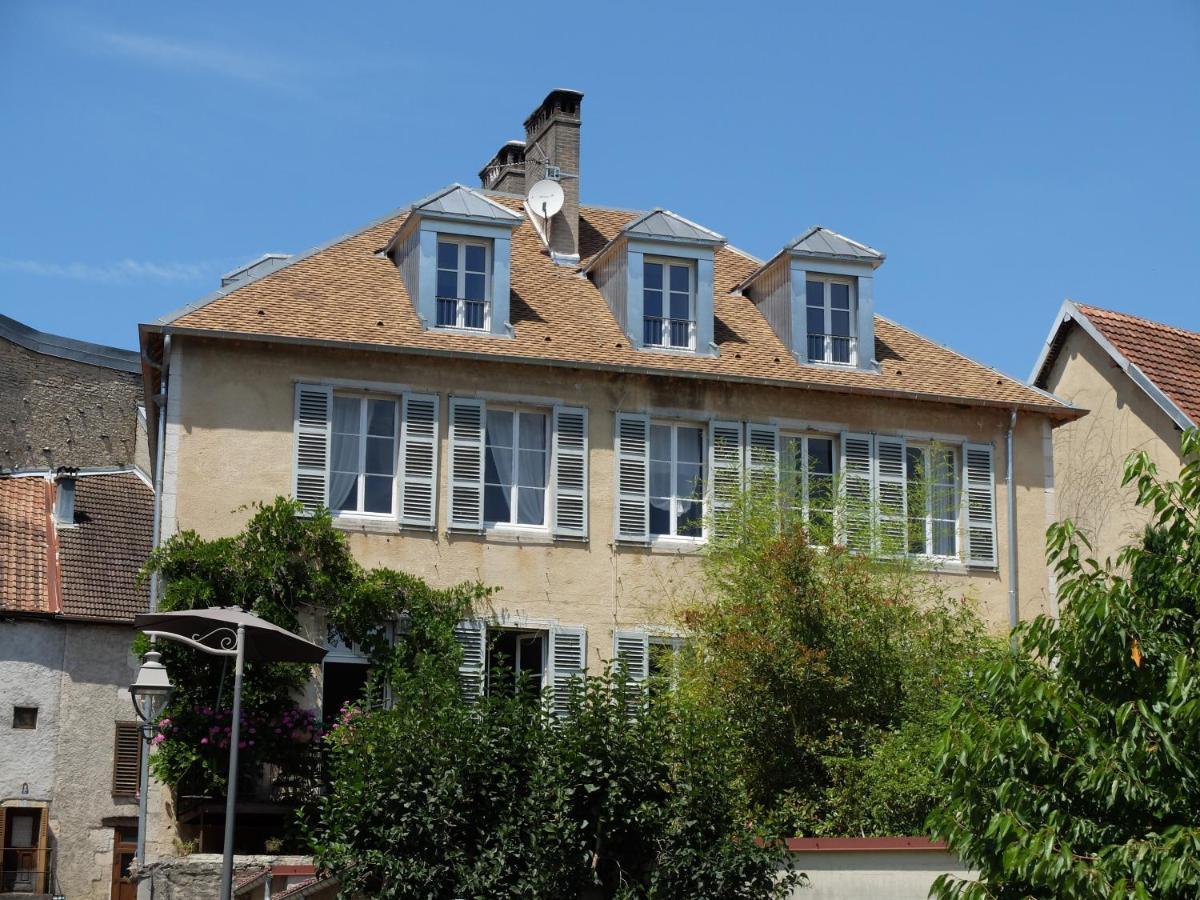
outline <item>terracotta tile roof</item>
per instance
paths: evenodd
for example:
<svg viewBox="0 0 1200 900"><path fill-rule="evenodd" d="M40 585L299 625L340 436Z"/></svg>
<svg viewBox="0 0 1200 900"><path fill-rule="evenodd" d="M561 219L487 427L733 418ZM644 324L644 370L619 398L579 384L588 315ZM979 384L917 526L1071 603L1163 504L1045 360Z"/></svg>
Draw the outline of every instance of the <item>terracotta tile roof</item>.
<svg viewBox="0 0 1200 900"><path fill-rule="evenodd" d="M148 588L136 585L136 576L152 548L152 491L138 475L125 471L79 475L76 481L76 524L72 526L55 526L48 512L52 507L52 488L46 477L35 476L0 478L0 610L126 621L148 607ZM51 558L57 563L52 570L47 563Z"/></svg>
<svg viewBox="0 0 1200 900"><path fill-rule="evenodd" d="M655 373L771 381L806 388L875 393L985 405L1015 405L1068 416L1072 410L1046 395L884 319L877 319L876 358L883 364L881 374L798 364L750 300L732 292L761 262L726 246L715 254L715 339L721 351L718 357L690 357L632 349L596 287L575 269L553 265L528 219L513 234L511 318L516 332L514 340L423 330L396 266L378 254L405 219L401 212L299 259L291 264L159 323L167 331L224 332L262 338L312 340L485 357L507 357L535 363L633 369ZM598 207L581 208L580 250L583 266L638 213ZM516 209L521 203L507 195L491 195Z"/></svg>
<svg viewBox="0 0 1200 900"><path fill-rule="evenodd" d="M1195 423L1200 423L1200 333L1188 331L1135 316L1080 304L1075 305L1119 352L1135 365Z"/></svg>
<svg viewBox="0 0 1200 900"><path fill-rule="evenodd" d="M132 471L108 474L80 476L76 483L76 526L57 528L61 579L62 611L65 615L129 620L148 608L148 585L135 583L137 574L149 555L152 545L153 495L148 485Z"/></svg>
<svg viewBox="0 0 1200 900"><path fill-rule="evenodd" d="M47 571L48 547L48 488L46 480L40 477L0 478L0 610L50 613Z"/></svg>

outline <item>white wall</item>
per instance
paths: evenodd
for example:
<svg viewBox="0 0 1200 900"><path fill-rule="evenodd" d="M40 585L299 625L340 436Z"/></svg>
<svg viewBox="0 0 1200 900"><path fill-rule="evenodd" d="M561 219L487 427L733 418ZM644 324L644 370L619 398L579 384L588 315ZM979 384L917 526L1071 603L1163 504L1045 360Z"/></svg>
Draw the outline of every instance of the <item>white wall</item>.
<svg viewBox="0 0 1200 900"><path fill-rule="evenodd" d="M808 876L809 885L793 889L791 896L794 900L918 900L926 900L930 887L939 875L948 872L958 877L969 877L970 873L952 853L944 850L903 850L810 851L793 852L794 867Z"/></svg>

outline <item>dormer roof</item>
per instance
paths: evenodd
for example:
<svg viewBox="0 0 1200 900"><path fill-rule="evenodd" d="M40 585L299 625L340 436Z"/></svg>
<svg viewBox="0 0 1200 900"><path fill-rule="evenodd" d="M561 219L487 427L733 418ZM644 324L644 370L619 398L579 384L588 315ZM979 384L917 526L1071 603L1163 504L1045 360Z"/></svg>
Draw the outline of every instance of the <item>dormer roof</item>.
<svg viewBox="0 0 1200 900"><path fill-rule="evenodd" d="M726 242L723 236L666 209L656 208L632 221L621 230L626 236L665 241L716 246Z"/></svg>
<svg viewBox="0 0 1200 900"><path fill-rule="evenodd" d="M825 258L843 261L868 262L877 267L885 258L885 253L819 225L814 225L785 246L785 250L795 254L810 257Z"/></svg>
<svg viewBox="0 0 1200 900"><path fill-rule="evenodd" d="M521 214L503 206L471 188L455 183L444 188L414 203L411 208L411 213L483 223L514 226L525 219Z"/></svg>

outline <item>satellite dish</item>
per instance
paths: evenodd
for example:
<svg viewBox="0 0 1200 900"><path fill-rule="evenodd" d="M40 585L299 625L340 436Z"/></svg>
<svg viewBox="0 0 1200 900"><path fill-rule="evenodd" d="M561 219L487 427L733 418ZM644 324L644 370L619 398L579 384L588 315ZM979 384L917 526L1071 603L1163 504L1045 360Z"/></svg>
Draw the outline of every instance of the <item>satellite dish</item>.
<svg viewBox="0 0 1200 900"><path fill-rule="evenodd" d="M528 191L526 201L533 212L546 219L552 217L562 209L565 197L561 185L556 181L549 179L544 179L535 183Z"/></svg>

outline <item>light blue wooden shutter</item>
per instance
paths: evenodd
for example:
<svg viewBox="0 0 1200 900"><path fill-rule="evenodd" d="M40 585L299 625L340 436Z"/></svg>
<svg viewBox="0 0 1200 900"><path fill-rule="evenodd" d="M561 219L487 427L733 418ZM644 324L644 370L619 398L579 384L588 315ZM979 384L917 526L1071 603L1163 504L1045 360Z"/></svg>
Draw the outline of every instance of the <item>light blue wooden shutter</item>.
<svg viewBox="0 0 1200 900"><path fill-rule="evenodd" d="M626 706L632 715L642 704L644 696L644 684L649 676L649 640L646 632L635 630L616 630L614 634L614 645L613 658L623 679Z"/></svg>
<svg viewBox="0 0 1200 900"><path fill-rule="evenodd" d="M750 423L746 425L746 459L748 486L755 494L775 498L778 492L779 472L779 431L777 426L769 424Z"/></svg>
<svg viewBox="0 0 1200 900"><path fill-rule="evenodd" d="M487 631L485 623L475 620L462 620L455 626L454 635L462 651L462 658L459 668L459 683L461 695L466 702L472 703L484 693L486 670L486 647Z"/></svg>
<svg viewBox="0 0 1200 900"><path fill-rule="evenodd" d="M553 434L551 483L553 491L552 510L552 533L557 537L586 539L588 535L588 417L586 408L555 406L553 416Z"/></svg>
<svg viewBox="0 0 1200 900"><path fill-rule="evenodd" d="M551 671L550 683L551 693L550 700L552 712L557 716L565 716L569 709L572 691L581 687L586 671L586 655L587 633L585 628L570 626L553 626L550 636L550 653Z"/></svg>
<svg viewBox="0 0 1200 900"><path fill-rule="evenodd" d="M296 384L294 411L294 473L293 496L303 504L305 515L311 515L319 508L328 505L328 491L332 403L332 389L328 385Z"/></svg>
<svg viewBox="0 0 1200 900"><path fill-rule="evenodd" d="M403 413L400 456L402 493L401 506L401 524L429 528L436 527L436 506L438 455L438 399L437 395L405 394L403 398Z"/></svg>
<svg viewBox="0 0 1200 900"><path fill-rule="evenodd" d="M450 398L450 496L449 525L452 530L483 531L483 491L485 435L485 404L482 400L465 398Z"/></svg>
<svg viewBox="0 0 1200 900"><path fill-rule="evenodd" d="M859 552L868 552L872 549L873 489L873 441L869 434L842 432L841 437L841 528L843 541L848 548Z"/></svg>
<svg viewBox="0 0 1200 900"><path fill-rule="evenodd" d="M737 522L733 521L732 509L741 492L743 475L742 428L740 422L728 421L712 421L709 425L709 493L712 504L712 521L717 538L728 539L737 533Z"/></svg>
<svg viewBox="0 0 1200 900"><path fill-rule="evenodd" d="M617 413L615 421L616 463L616 487L617 495L615 531L617 540L644 542L649 540L649 417L643 414Z"/></svg>
<svg viewBox="0 0 1200 900"><path fill-rule="evenodd" d="M899 556L907 553L907 506L906 443L904 437L876 436L876 477L875 504L878 527L878 551L885 555Z"/></svg>
<svg viewBox="0 0 1200 900"><path fill-rule="evenodd" d="M965 443L963 447L963 481L966 504L966 560L968 565L994 568L997 564L997 547L995 513L995 484L992 446L985 444Z"/></svg>

